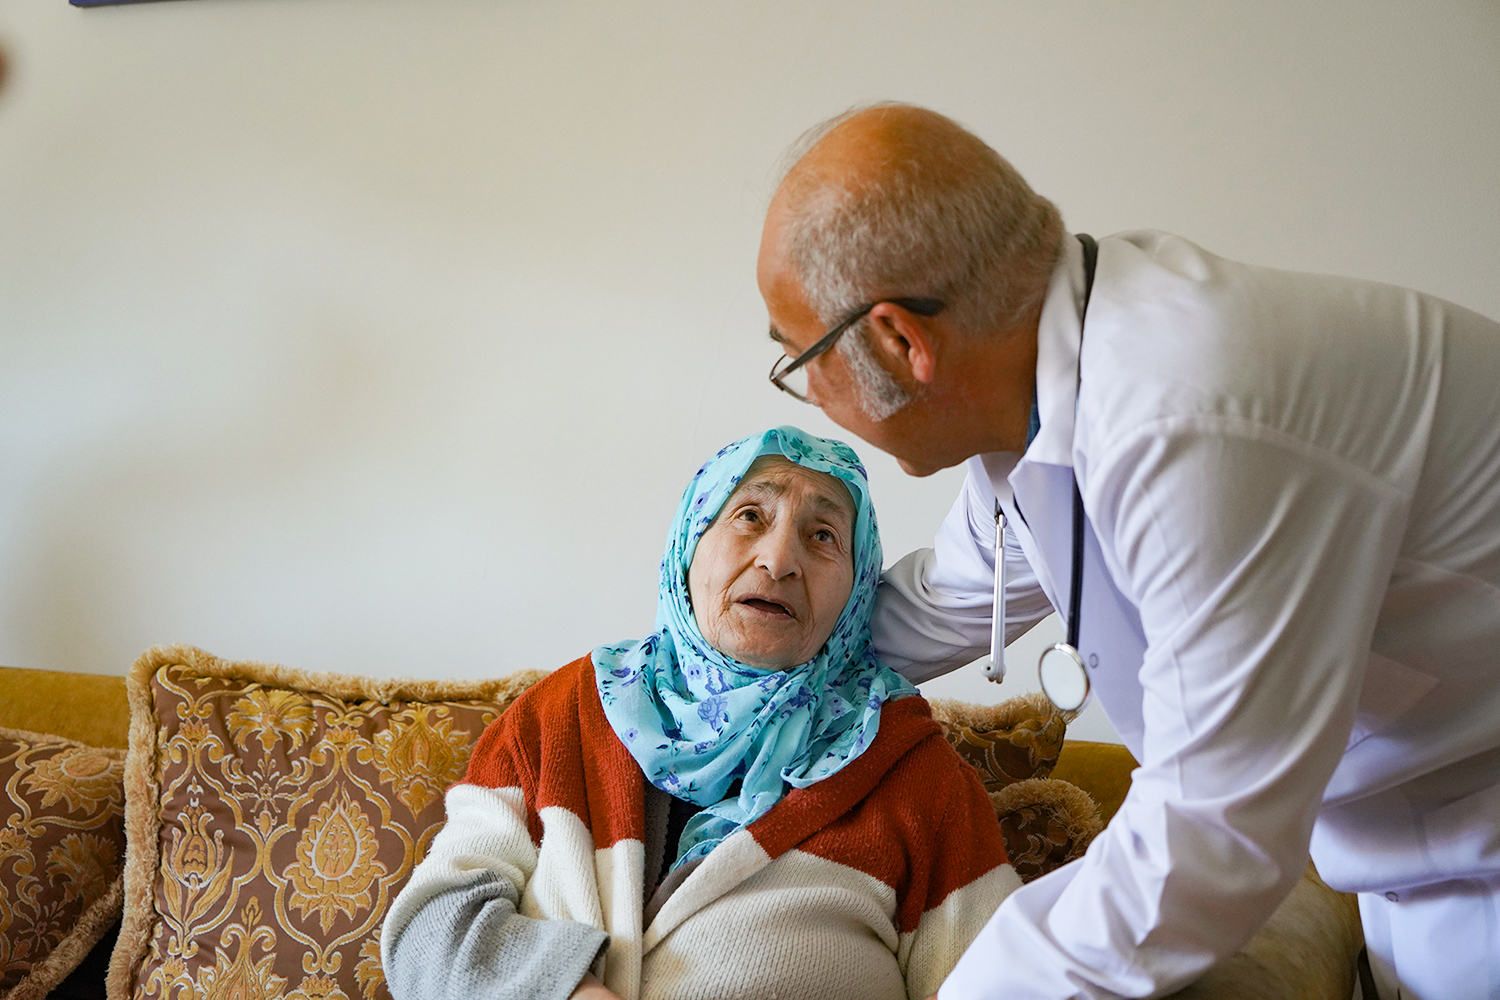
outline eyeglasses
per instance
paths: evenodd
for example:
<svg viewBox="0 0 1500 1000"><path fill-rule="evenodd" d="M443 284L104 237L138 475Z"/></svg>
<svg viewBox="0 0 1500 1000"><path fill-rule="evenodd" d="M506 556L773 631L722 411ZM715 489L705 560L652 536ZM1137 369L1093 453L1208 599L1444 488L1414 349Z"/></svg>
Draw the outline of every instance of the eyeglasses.
<svg viewBox="0 0 1500 1000"><path fill-rule="evenodd" d="M807 380L806 365L832 348L840 336L862 319L877 306L884 303L895 304L915 314L927 317L934 316L944 308L944 302L934 298L893 298L879 300L863 305L833 327L811 346L794 358L784 356L777 360L770 372L769 379L777 388L804 403L813 403L807 394Z"/></svg>

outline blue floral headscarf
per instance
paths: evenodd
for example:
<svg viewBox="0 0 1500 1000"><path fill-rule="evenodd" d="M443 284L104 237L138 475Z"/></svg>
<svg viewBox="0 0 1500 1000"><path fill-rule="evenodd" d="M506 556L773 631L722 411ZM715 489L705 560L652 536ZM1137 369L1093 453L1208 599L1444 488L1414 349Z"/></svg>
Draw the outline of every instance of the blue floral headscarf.
<svg viewBox="0 0 1500 1000"><path fill-rule="evenodd" d="M661 562L656 631L641 640L597 647L592 654L601 701L609 721L652 785L704 808L686 823L674 867L704 855L725 838L770 811L789 787L806 787L833 774L862 753L876 737L883 702L917 692L906 680L876 660L870 649L870 618L883 557L865 470L849 446L783 425L724 447L698 471L684 493ZM752 667L714 649L701 634L689 602L687 576L698 542L754 461L764 455L780 455L805 468L832 475L845 484L855 502L853 588L830 637L812 661L781 671Z"/></svg>

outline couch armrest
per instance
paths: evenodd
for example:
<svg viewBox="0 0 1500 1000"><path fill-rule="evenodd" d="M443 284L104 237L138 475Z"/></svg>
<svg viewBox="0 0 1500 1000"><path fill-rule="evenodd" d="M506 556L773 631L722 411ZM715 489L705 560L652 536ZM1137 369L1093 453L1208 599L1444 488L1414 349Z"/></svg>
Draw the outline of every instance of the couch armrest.
<svg viewBox="0 0 1500 1000"><path fill-rule="evenodd" d="M1133 770L1139 765L1124 745L1078 740L1067 740L1049 777L1065 780L1087 792L1098 805L1102 820L1107 824L1122 803L1130 786Z"/></svg>

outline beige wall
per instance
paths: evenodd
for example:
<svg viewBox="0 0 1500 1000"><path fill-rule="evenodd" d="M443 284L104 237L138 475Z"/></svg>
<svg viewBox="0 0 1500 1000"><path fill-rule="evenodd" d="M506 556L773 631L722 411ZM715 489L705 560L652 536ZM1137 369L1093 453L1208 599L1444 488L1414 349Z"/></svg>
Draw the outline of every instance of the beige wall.
<svg viewBox="0 0 1500 1000"><path fill-rule="evenodd" d="M651 626L659 545L682 484L705 456L731 438L788 420L827 434L832 425L764 385L773 358L751 272L761 210L774 160L801 128L857 102L892 97L932 105L977 129L1061 205L1074 230L1165 227L1238 259L1408 283L1500 316L1500 9L1492 2L1257 4L1184 2L739 3L458 0L201 0L82 10L58 0L0 0L0 38L13 64L0 120L0 663L120 673L145 645L188 640L224 655L380 674L471 675L558 663ZM957 490L956 472L916 482L867 449L891 558L926 541ZM938 685L941 693L998 694L971 677Z"/></svg>

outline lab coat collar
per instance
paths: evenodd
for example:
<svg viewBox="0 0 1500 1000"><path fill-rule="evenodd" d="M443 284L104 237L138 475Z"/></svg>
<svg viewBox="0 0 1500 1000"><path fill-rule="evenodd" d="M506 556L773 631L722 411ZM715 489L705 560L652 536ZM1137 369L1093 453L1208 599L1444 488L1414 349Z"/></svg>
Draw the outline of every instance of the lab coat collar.
<svg viewBox="0 0 1500 1000"><path fill-rule="evenodd" d="M1024 460L1071 467L1078 382L1078 362L1082 329L1081 317L1085 284L1082 246L1075 237L1064 238L1063 251L1053 272L1039 321L1036 380L1040 430L1024 454Z"/></svg>
<svg viewBox="0 0 1500 1000"><path fill-rule="evenodd" d="M1082 246L1075 237L1067 236L1053 272L1038 324L1036 387L1041 429L1022 455L1012 452L993 452L971 458L971 470L982 473L992 485L1003 504L1010 500L1009 478L1020 462L1032 462L1071 467L1078 380L1078 359L1081 341L1083 296L1085 282Z"/></svg>

